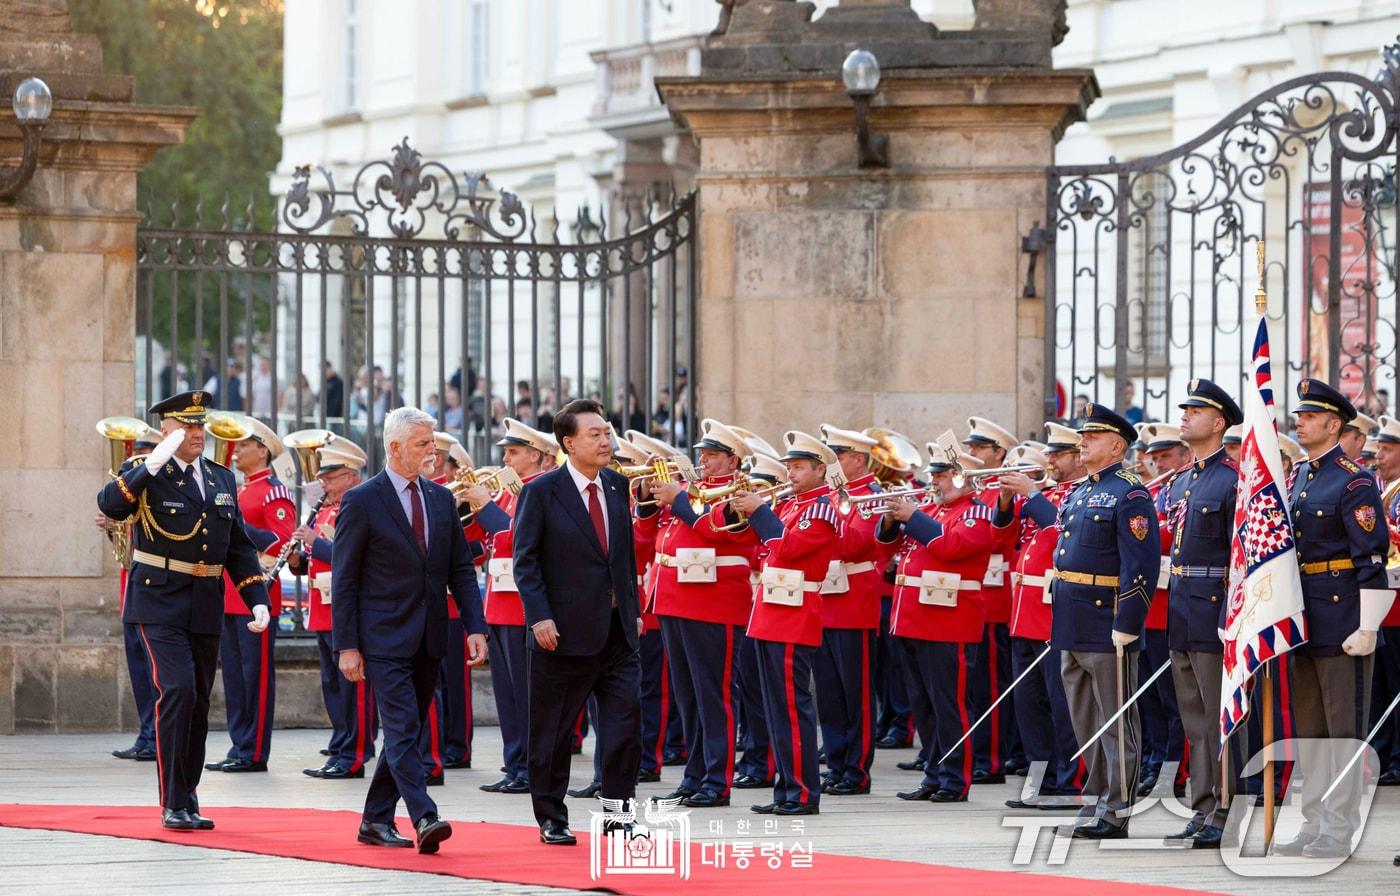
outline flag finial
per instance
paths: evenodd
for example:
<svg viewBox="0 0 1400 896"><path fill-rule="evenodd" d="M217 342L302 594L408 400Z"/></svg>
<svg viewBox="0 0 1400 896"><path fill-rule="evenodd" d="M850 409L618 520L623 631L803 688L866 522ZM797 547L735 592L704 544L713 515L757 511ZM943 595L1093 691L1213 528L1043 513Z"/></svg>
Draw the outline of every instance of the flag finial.
<svg viewBox="0 0 1400 896"><path fill-rule="evenodd" d="M1265 286L1266 264L1266 253L1264 236L1259 236L1256 247L1257 285L1255 293L1256 312L1262 315L1266 313L1268 300Z"/></svg>

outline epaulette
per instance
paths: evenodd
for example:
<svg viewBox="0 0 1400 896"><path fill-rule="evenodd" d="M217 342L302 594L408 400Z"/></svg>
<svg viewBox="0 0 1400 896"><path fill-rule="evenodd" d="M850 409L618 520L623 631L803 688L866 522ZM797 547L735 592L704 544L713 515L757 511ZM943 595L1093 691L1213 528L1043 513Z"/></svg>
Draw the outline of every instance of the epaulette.
<svg viewBox="0 0 1400 896"><path fill-rule="evenodd" d="M1141 479L1129 470L1120 469L1114 474L1118 477L1123 479L1133 486L1142 485Z"/></svg>
<svg viewBox="0 0 1400 896"><path fill-rule="evenodd" d="M1343 454L1339 454L1336 459L1336 463L1344 470L1350 474L1354 474L1364 472L1352 459Z"/></svg>
<svg viewBox="0 0 1400 896"><path fill-rule="evenodd" d="M231 473L232 471L230 468L209 457L204 457L202 460L213 466L224 470Z"/></svg>
<svg viewBox="0 0 1400 896"><path fill-rule="evenodd" d="M805 510L799 519L799 523L812 520L826 521L834 527L839 527L839 522L836 511L829 501L824 499L815 502Z"/></svg>
<svg viewBox="0 0 1400 896"><path fill-rule="evenodd" d="M264 506L276 500L286 500L293 503L292 497L287 488L279 482L273 480L275 484L267 490L263 503Z"/></svg>
<svg viewBox="0 0 1400 896"><path fill-rule="evenodd" d="M963 518L969 520L985 520L990 522L994 520L994 512L992 508L985 504L980 502L976 502L970 508Z"/></svg>
<svg viewBox="0 0 1400 896"><path fill-rule="evenodd" d="M1234 471L1238 473L1240 468L1238 460L1234 459L1227 454L1221 458L1221 463Z"/></svg>

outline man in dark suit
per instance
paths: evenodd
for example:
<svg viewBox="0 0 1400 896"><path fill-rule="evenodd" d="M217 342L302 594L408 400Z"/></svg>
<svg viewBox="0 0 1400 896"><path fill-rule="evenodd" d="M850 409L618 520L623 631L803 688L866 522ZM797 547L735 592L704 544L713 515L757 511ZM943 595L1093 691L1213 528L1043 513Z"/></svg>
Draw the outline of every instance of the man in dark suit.
<svg viewBox="0 0 1400 896"><path fill-rule="evenodd" d="M369 845L407 847L414 844L398 834L393 821L401 797L415 825L419 853L435 853L452 832L426 791L425 769L419 746L421 727L432 700L449 629L445 591L450 590L468 630L469 663L477 666L486 660L485 622L473 563L450 491L420 475L434 456L434 418L415 408L402 407L385 417L386 468L342 497L333 548L332 603L333 638L341 672L352 684L368 678L377 699L385 741L366 799L358 840Z"/></svg>
<svg viewBox="0 0 1400 896"><path fill-rule="evenodd" d="M595 695L603 798L623 800L633 797L640 760L640 676L639 639L642 623L637 592L628 480L607 467L612 457L611 431L600 403L582 398L563 407L553 418L554 436L569 458L564 465L530 482L521 492L515 518L514 569L516 583L531 631L528 679L528 771L532 798L542 843L573 845L564 798L570 772L570 729L590 694Z"/></svg>

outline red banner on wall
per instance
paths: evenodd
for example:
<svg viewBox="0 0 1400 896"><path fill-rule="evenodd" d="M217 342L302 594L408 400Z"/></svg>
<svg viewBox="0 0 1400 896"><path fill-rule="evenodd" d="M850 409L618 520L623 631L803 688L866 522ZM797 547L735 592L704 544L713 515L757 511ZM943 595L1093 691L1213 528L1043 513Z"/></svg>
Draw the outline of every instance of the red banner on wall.
<svg viewBox="0 0 1400 896"><path fill-rule="evenodd" d="M1365 347L1376 342L1377 313L1374 285L1367 282L1366 254L1368 249L1363 208L1343 202L1340 209L1340 255L1338 269L1342 277L1337 314L1340 329L1339 388L1351 401L1358 401L1371 383L1376 366L1374 355L1365 351ZM1330 234L1332 222L1332 188L1330 182L1316 182L1307 184L1304 195L1305 209L1304 256L1308 265L1309 327L1308 375L1325 379L1329 368L1328 303Z"/></svg>

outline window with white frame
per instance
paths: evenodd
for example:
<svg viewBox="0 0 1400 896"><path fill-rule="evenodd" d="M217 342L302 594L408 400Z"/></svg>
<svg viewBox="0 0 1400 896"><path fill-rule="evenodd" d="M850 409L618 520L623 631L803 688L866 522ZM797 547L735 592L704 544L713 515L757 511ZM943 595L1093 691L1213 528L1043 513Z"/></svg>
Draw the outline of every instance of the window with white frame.
<svg viewBox="0 0 1400 896"><path fill-rule="evenodd" d="M343 110L353 110L357 108L359 100L360 65L359 44L361 17L360 0L344 0L344 21L342 55L343 63Z"/></svg>
<svg viewBox="0 0 1400 896"><path fill-rule="evenodd" d="M466 67L468 95L484 95L487 91L488 81L490 19L490 0L470 0L467 18L467 52Z"/></svg>

